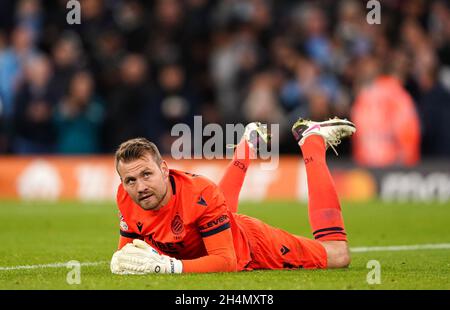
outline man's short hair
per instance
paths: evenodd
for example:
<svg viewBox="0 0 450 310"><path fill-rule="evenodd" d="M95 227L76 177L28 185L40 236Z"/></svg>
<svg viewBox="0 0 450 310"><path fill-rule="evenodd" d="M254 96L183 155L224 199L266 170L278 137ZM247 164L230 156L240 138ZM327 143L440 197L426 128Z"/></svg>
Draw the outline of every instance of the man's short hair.
<svg viewBox="0 0 450 310"><path fill-rule="evenodd" d="M156 145L148 140L144 138L136 138L125 141L121 144L115 153L116 169L119 161L128 162L139 159L143 157L148 154L150 154L155 162L159 165L162 163L162 158L160 153Z"/></svg>

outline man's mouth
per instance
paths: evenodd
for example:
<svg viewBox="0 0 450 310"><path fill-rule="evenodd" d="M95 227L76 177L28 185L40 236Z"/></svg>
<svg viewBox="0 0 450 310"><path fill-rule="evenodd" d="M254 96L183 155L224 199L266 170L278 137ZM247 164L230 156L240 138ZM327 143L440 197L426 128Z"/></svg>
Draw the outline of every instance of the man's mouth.
<svg viewBox="0 0 450 310"><path fill-rule="evenodd" d="M139 202L140 200L141 202L147 200L152 196L154 195L151 194L146 194L148 195L144 195L139 198Z"/></svg>

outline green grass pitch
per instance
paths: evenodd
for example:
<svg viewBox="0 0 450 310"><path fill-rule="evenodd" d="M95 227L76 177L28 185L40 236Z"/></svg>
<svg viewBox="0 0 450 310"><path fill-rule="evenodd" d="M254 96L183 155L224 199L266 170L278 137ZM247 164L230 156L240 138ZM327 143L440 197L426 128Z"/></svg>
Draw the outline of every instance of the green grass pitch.
<svg viewBox="0 0 450 310"><path fill-rule="evenodd" d="M118 233L118 221L116 208L113 203L25 203L0 201L0 289L160 289L167 290L190 289L290 289L450 289L450 249L369 252L353 253L351 266L347 269L335 270L304 270L260 271L233 273L131 276L119 276L110 274L108 262L117 245ZM375 202L366 204L343 203L344 217L351 247L450 243L450 204L391 204ZM294 233L311 237L306 206L293 202L265 202L261 203L241 203L240 212L253 216ZM81 267L81 284L69 285L65 279L70 270L63 266L55 268L9 269L4 267L61 263L76 260L82 263L92 262L100 264ZM381 266L381 284L368 285L366 278L369 271L366 264L370 260L378 260Z"/></svg>

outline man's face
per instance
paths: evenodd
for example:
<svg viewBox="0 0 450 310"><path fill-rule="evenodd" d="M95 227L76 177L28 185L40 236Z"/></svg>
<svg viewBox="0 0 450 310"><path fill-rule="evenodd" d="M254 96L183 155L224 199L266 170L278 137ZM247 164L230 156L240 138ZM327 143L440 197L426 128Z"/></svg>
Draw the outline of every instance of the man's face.
<svg viewBox="0 0 450 310"><path fill-rule="evenodd" d="M168 188L168 176L169 170L165 161L162 162L160 166L155 162L150 154L146 154L146 155L138 159L128 162L118 161L117 169L122 181L123 187L135 203L145 210L158 210L162 205L163 201L166 196Z"/></svg>

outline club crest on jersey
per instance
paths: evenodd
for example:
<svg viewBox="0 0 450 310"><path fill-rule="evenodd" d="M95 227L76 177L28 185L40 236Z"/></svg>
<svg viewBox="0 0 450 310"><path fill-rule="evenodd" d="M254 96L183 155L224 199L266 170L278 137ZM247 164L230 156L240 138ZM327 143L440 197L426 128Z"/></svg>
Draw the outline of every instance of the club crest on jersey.
<svg viewBox="0 0 450 310"><path fill-rule="evenodd" d="M126 231L128 231L128 226L126 222L121 219L120 224L120 226L121 230Z"/></svg>
<svg viewBox="0 0 450 310"><path fill-rule="evenodd" d="M177 235L181 234L182 233L184 228L184 224L182 218L177 214L176 214L172 221L171 225L171 229L174 234Z"/></svg>

